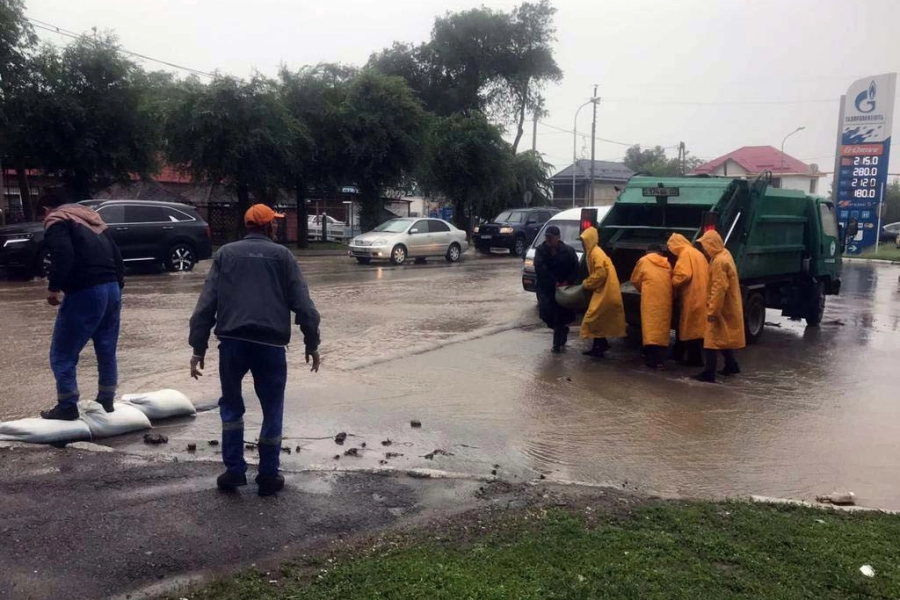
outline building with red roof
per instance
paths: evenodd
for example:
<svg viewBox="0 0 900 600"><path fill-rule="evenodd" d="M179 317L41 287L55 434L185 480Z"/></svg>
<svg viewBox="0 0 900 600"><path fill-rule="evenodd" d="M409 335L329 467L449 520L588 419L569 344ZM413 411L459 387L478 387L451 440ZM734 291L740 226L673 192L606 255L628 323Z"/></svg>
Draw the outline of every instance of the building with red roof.
<svg viewBox="0 0 900 600"><path fill-rule="evenodd" d="M809 165L771 146L745 146L702 165L693 170L692 174L739 178L753 178L767 171L772 173L772 187L800 190L812 194L821 194L819 181L825 174L821 173L816 165Z"/></svg>

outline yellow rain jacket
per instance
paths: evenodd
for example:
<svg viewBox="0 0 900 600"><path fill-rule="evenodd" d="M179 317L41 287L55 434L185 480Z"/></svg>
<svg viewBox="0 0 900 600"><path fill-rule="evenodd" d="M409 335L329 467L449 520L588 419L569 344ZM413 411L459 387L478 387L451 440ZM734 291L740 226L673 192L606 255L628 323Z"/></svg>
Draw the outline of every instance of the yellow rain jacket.
<svg viewBox="0 0 900 600"><path fill-rule="evenodd" d="M671 275L671 267L668 260L662 255L654 253L645 256L639 260L631 277L631 282L641 294L640 304L642 337L644 346L662 346L669 347L672 321L673 289Z"/></svg>
<svg viewBox="0 0 900 600"><path fill-rule="evenodd" d="M706 304L709 278L709 263L700 251L693 247L687 238L675 232L668 241L668 249L678 257L673 273L672 282L680 302L680 312L678 328L680 340L685 341L704 339L707 320Z"/></svg>
<svg viewBox="0 0 900 600"><path fill-rule="evenodd" d="M616 338L625 337L626 327L623 302L618 277L612 262L598 244L599 239L596 228L590 227L580 235L585 247L585 254L589 275L583 282L584 289L593 292L588 309L584 317L581 328L581 337L590 339L601 338Z"/></svg>
<svg viewBox="0 0 900 600"><path fill-rule="evenodd" d="M736 266L730 252L725 249L721 236L716 231L708 231L698 241L711 258L709 272L709 290L707 300L707 316L716 318L715 322L707 322L704 338L704 348L713 350L736 349L744 348L746 344L741 293Z"/></svg>

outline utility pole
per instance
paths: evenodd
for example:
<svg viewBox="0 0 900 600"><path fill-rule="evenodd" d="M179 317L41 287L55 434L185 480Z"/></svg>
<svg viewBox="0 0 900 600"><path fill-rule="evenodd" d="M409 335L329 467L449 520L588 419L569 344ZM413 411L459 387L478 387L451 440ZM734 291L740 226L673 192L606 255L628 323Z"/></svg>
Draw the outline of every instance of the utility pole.
<svg viewBox="0 0 900 600"><path fill-rule="evenodd" d="M532 147L532 151L536 152L537 127L539 113L538 108L535 108L533 116L533 130Z"/></svg>
<svg viewBox="0 0 900 600"><path fill-rule="evenodd" d="M680 173L683 178L686 174L686 147L683 141L679 145L679 151Z"/></svg>
<svg viewBox="0 0 900 600"><path fill-rule="evenodd" d="M598 86L594 85L594 92L592 100L593 104L593 112L591 156L590 175L590 190L589 194L590 202L589 206L594 206L594 188L595 166L595 148L596 132L597 110L598 100L597 96Z"/></svg>

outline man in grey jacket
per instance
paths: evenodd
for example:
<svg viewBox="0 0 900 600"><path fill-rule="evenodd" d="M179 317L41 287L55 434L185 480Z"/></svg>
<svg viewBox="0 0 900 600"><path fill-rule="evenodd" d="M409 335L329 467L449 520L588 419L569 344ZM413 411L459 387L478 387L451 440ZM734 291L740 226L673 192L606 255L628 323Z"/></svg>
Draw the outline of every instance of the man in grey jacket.
<svg viewBox="0 0 900 600"><path fill-rule="evenodd" d="M260 496L272 495L284 487L284 477L279 473L284 397L287 377L286 348L291 338L291 311L304 336L306 360L314 373L319 369L320 317L309 295L308 289L292 252L273 242L278 214L263 204L251 206L244 218L248 235L242 240L224 246L217 252L190 323L191 377L201 377L211 329L215 326L215 334L220 342L220 374L222 394L219 404L222 423L222 453L226 471L216 481L220 489L231 491L246 484L247 464L244 459L244 403L241 390L243 377L250 371L262 407L263 421L258 444L259 457L258 492Z"/></svg>

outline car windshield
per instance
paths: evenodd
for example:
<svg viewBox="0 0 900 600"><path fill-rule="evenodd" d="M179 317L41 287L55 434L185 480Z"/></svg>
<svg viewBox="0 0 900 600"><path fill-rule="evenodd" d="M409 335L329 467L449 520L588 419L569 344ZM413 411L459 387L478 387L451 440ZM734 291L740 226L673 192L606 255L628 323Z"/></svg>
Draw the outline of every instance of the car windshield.
<svg viewBox="0 0 900 600"><path fill-rule="evenodd" d="M575 248L577 251L581 251L582 247L580 237L580 225L579 221L559 220L548 222L535 239L532 246L536 248L545 241L545 229L550 226L555 226L560 229L561 239L564 243Z"/></svg>
<svg viewBox="0 0 900 600"><path fill-rule="evenodd" d="M396 233L400 233L405 232L412 222L411 220L394 219L386 222L378 226L373 231L377 232Z"/></svg>
<svg viewBox="0 0 900 600"><path fill-rule="evenodd" d="M526 211L506 211L500 214L493 222L500 223L524 223L526 219Z"/></svg>

